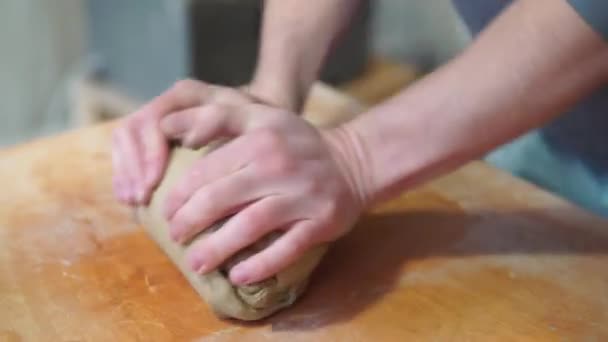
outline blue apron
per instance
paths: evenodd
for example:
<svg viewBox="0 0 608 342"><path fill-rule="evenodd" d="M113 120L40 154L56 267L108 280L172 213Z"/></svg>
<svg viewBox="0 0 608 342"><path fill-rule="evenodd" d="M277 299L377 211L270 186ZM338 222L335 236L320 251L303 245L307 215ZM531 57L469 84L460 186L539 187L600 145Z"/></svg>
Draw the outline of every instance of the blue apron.
<svg viewBox="0 0 608 342"><path fill-rule="evenodd" d="M546 126L530 133L494 151L487 156L486 160L497 166L562 196L594 212L608 217L608 84ZM512 1L508 0L454 0L455 6L474 36L478 33ZM600 31L608 26L606 11L587 10L591 14L587 16L576 9L593 25L599 23ZM607 7L608 1L598 1L599 6ZM597 14L603 14L603 19Z"/></svg>

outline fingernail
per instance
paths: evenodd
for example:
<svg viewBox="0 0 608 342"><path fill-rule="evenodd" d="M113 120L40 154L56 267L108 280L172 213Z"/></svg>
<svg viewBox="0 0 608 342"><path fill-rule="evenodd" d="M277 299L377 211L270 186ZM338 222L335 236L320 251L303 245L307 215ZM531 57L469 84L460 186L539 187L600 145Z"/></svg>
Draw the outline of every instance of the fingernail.
<svg viewBox="0 0 608 342"><path fill-rule="evenodd" d="M241 285L247 284L250 278L245 269L242 269L244 268L236 266L230 273L230 278L233 283Z"/></svg>
<svg viewBox="0 0 608 342"><path fill-rule="evenodd" d="M196 256L192 257L191 255L191 262L190 262L192 270L199 274L204 274L208 272L208 267L204 260L199 256Z"/></svg>
<svg viewBox="0 0 608 342"><path fill-rule="evenodd" d="M209 272L208 266L205 264L203 263L199 265L197 269L197 273L201 274L205 274L205 273Z"/></svg>

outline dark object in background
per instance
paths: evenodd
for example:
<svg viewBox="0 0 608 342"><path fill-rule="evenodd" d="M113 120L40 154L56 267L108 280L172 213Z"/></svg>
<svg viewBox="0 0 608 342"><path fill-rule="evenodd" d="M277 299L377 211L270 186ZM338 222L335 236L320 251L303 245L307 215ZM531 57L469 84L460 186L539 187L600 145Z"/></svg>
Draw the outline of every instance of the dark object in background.
<svg viewBox="0 0 608 342"><path fill-rule="evenodd" d="M225 85L240 85L250 80L256 63L263 1L259 0L157 0L135 1L113 0L87 0L89 18L90 50L99 66L97 75L129 95L141 100L146 100L160 93L177 80L188 77ZM367 64L368 56L369 21L371 8L369 0L364 1L351 27L328 60L320 78L331 84L345 82L357 76Z"/></svg>

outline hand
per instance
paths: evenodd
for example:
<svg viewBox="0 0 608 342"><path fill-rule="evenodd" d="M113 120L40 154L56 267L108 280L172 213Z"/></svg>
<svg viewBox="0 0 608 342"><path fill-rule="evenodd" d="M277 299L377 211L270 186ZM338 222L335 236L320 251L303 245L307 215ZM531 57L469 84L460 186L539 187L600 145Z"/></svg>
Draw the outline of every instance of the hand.
<svg viewBox="0 0 608 342"><path fill-rule="evenodd" d="M254 101L254 97L251 93L237 89L215 86L196 81L185 80L176 83L173 87L124 119L113 135L112 157L113 163L113 183L114 191L118 199L125 203L133 205L146 203L164 173L168 156L168 140L162 133L160 129L160 122L163 117L173 112L205 105L221 104L242 105ZM261 101L258 97L255 101Z"/></svg>
<svg viewBox="0 0 608 342"><path fill-rule="evenodd" d="M234 137L230 141L198 160L168 195L164 214L170 223L170 234L174 240L185 243L202 230L223 218L234 214L222 228L194 244L187 257L194 271L206 273L219 266L232 255L273 231L279 230L284 233L272 244L264 250L235 266L230 272L231 281L236 284L252 283L270 277L293 262L306 251L319 244L337 239L350 229L366 204L367 199L360 185L361 177L356 177L356 163L350 159L344 136L339 130L321 132L290 112L262 105L249 103L241 106L216 104L193 108L170 114L162 120L161 129L168 137L180 140L190 147L204 146L218 137Z"/></svg>

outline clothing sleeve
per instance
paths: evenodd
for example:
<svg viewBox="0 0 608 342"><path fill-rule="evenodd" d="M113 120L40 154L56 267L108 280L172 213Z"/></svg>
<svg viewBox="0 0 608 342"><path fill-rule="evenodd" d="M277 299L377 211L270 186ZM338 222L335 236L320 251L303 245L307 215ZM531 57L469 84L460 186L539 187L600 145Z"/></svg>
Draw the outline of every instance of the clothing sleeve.
<svg viewBox="0 0 608 342"><path fill-rule="evenodd" d="M590 26L604 37L604 39L608 40L608 0L567 0L570 4Z"/></svg>

